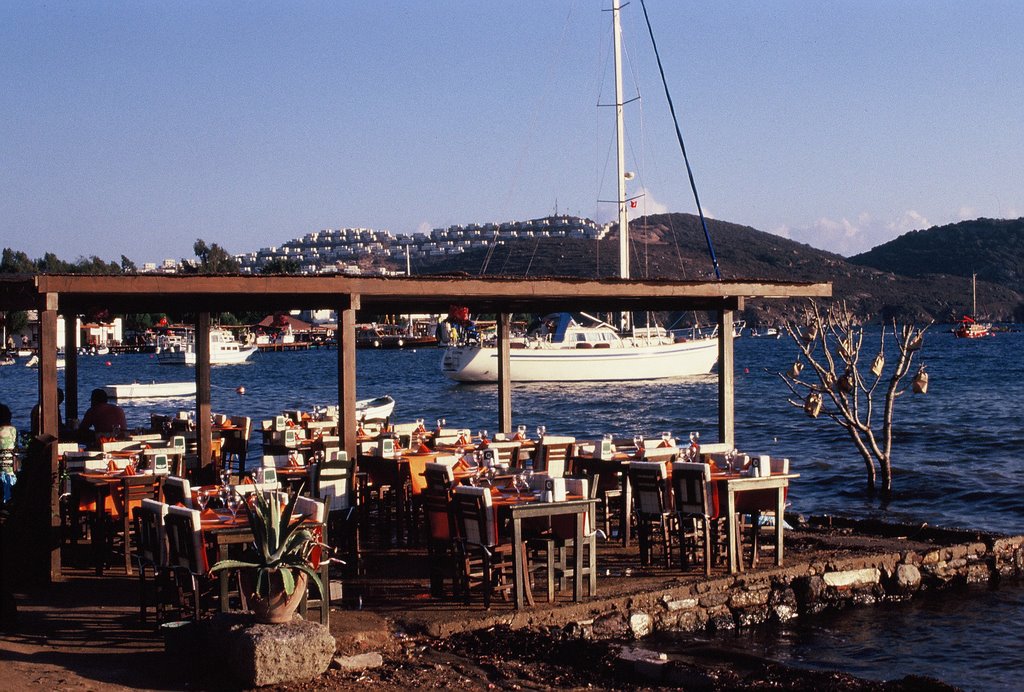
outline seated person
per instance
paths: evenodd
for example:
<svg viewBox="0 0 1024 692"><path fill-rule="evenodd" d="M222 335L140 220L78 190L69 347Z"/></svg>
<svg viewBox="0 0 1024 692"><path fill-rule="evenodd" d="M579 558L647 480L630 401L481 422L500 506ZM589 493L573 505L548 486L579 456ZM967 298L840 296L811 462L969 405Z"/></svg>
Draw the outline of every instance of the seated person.
<svg viewBox="0 0 1024 692"><path fill-rule="evenodd" d="M63 389L58 388L57 392L58 404L58 436L63 439L70 435L73 437L75 430L65 425L62 414L60 410L60 405L65 401L65 395ZM34 437L40 434L40 423L41 419L40 410L40 404L37 403L32 409L30 417L30 435Z"/></svg>
<svg viewBox="0 0 1024 692"><path fill-rule="evenodd" d="M119 406L109 403L107 394L103 389L97 388L91 392L91 405L84 415L78 429L79 439L87 443L94 442L99 438L111 438L122 439L127 433L127 425L124 410Z"/></svg>

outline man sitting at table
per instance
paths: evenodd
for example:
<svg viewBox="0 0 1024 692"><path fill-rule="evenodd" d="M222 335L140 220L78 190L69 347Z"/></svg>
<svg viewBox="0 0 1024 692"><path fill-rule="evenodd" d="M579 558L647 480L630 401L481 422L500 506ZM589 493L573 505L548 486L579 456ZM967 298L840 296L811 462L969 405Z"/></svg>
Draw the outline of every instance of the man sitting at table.
<svg viewBox="0 0 1024 692"><path fill-rule="evenodd" d="M125 414L122 408L109 402L107 393L99 387L91 392L91 405L84 415L78 428L79 440L88 443L95 442L102 438L110 438L121 439L127 432L127 426Z"/></svg>

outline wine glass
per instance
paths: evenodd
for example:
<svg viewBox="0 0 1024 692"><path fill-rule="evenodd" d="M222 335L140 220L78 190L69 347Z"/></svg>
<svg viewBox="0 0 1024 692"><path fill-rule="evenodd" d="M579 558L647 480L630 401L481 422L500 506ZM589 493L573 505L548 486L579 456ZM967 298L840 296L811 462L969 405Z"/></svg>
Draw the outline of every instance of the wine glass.
<svg viewBox="0 0 1024 692"><path fill-rule="evenodd" d="M196 494L196 501L198 505L201 512L205 511L209 500L209 496L207 492L203 490L198 490Z"/></svg>
<svg viewBox="0 0 1024 692"><path fill-rule="evenodd" d="M241 496L236 492L230 491L227 496L227 507L231 513L232 518L232 522L235 522L237 518L237 514L242 504Z"/></svg>
<svg viewBox="0 0 1024 692"><path fill-rule="evenodd" d="M546 425L538 425L536 429L538 439L542 439L546 432Z"/></svg>
<svg viewBox="0 0 1024 692"><path fill-rule="evenodd" d="M644 439L642 434L635 434L633 437L634 446L638 454L643 450L643 443Z"/></svg>
<svg viewBox="0 0 1024 692"><path fill-rule="evenodd" d="M525 439L526 432L527 426L523 424L517 425L517 433L520 439Z"/></svg>
<svg viewBox="0 0 1024 692"><path fill-rule="evenodd" d="M661 439L665 442L671 444L672 437L672 433L669 431L665 431L661 433Z"/></svg>

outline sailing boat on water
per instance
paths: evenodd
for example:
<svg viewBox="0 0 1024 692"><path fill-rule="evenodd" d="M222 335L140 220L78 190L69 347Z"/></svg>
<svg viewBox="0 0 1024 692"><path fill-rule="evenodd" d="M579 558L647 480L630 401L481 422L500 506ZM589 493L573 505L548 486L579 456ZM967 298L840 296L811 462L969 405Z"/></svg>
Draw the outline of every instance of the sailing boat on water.
<svg viewBox="0 0 1024 692"><path fill-rule="evenodd" d="M976 320L977 311L976 300L976 274L972 274L972 312L968 315L964 315L956 326L953 331L954 335L958 338L967 338L972 339L993 336L990 323L981 323Z"/></svg>
<svg viewBox="0 0 1024 692"><path fill-rule="evenodd" d="M602 381L628 381L700 375L709 373L718 360L718 334L674 334L660 327L636 328L627 334L596 318L584 315L589 323L585 325L568 313L555 313L545 317L526 335L510 341L510 377L513 382ZM629 279L628 199L626 186L625 155L621 53L620 1L612 0L616 110L619 250L620 278ZM442 372L452 380L463 382L496 382L498 378L498 351L496 343L478 340L470 343L456 343L446 348L442 361Z"/></svg>

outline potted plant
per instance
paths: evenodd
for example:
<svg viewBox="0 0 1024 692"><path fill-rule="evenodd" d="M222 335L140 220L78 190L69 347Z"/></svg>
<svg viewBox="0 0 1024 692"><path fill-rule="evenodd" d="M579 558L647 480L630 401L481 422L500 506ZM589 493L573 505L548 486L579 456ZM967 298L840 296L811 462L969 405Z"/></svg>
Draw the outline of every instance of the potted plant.
<svg viewBox="0 0 1024 692"><path fill-rule="evenodd" d="M298 494L288 496L288 500L283 509L275 494L254 493L252 499L244 503L254 539L239 559L223 559L212 566L211 572L235 569L239 570L239 584L243 606L254 613L259 621L273 623L290 621L305 592L308 579L312 579L322 594L323 585L314 566L315 553L322 545L312 531L293 515Z"/></svg>

